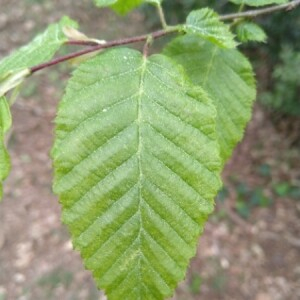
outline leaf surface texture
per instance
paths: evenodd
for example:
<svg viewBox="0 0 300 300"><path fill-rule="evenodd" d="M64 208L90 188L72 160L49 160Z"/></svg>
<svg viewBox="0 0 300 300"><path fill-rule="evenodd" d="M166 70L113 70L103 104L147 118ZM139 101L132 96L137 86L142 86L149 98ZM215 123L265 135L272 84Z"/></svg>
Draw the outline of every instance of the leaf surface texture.
<svg viewBox="0 0 300 300"><path fill-rule="evenodd" d="M241 42L247 42L252 41L261 42L265 42L267 38L267 36L263 29L258 25L252 22L245 22L238 24L236 30L238 38Z"/></svg>
<svg viewBox="0 0 300 300"><path fill-rule="evenodd" d="M164 51L165 54L171 57L183 66L194 84L198 85L208 92L216 107L217 111L217 134L220 145L223 164L230 157L234 148L243 136L245 127L250 119L253 105L256 95L255 81L251 65L245 57L238 51L234 49L222 49L211 43L190 35L175 39L169 44Z"/></svg>
<svg viewBox="0 0 300 300"><path fill-rule="evenodd" d="M56 138L52 153L54 161L55 175L54 190L59 195L63 210L63 220L70 230L75 248L79 250L87 269L91 270L98 286L104 289L110 300L163 299L171 295L178 282L183 279L190 259L195 253L198 239L208 215L213 209L213 199L220 187L220 159L215 130L216 112L207 94L199 87L194 87L187 79L182 68L167 57L158 54L145 59L138 51L119 48L104 53L80 65L69 82L66 93L60 105L56 122Z"/></svg>
<svg viewBox="0 0 300 300"><path fill-rule="evenodd" d="M226 48L233 48L237 45L234 40L234 36L231 32L229 26L220 21L218 14L209 8L202 8L204 9L195 10L190 13L187 18L186 24L184 26L184 30L188 33L192 33L210 41L216 44L221 47Z"/></svg>

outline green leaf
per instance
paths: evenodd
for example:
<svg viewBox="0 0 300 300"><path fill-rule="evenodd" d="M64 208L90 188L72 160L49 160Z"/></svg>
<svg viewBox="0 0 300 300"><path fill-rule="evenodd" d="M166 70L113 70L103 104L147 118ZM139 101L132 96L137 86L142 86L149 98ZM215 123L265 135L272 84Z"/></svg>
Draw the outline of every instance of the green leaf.
<svg viewBox="0 0 300 300"><path fill-rule="evenodd" d="M283 4L288 2L290 0L230 0L230 2L237 4L242 4L255 7L263 6L273 4Z"/></svg>
<svg viewBox="0 0 300 300"><path fill-rule="evenodd" d="M266 34L262 28L258 25L252 22L245 22L238 24L236 30L238 39L242 42L254 41L259 42L266 42L266 38L267 38Z"/></svg>
<svg viewBox="0 0 300 300"><path fill-rule="evenodd" d="M91 270L98 286L106 290L109 300L163 299L171 295L178 282L184 278L189 259L195 254L198 239L207 217L213 210L215 196L221 185L219 177L220 169L219 151L215 133L215 109L205 92L189 83L181 67L165 56L157 55L145 59L138 51L119 48L104 53L80 65L68 85L66 94L60 104L56 124L56 141L52 152L55 171L54 191L59 195L63 210L63 221L68 225L75 248L80 251L87 269Z"/></svg>
<svg viewBox="0 0 300 300"><path fill-rule="evenodd" d="M1 96L0 99L0 131L4 134L9 130L12 124L12 119L9 106L7 100L4 96Z"/></svg>
<svg viewBox="0 0 300 300"><path fill-rule="evenodd" d="M211 9L207 8L202 9L193 11L188 15L186 23L183 28L185 32L195 34L216 44L221 47L228 48L234 48L238 44L234 40L234 35L230 32L230 27L219 20L219 15Z"/></svg>
<svg viewBox="0 0 300 300"><path fill-rule="evenodd" d="M160 5L161 4L163 0L144 0L144 2L156 5Z"/></svg>
<svg viewBox="0 0 300 300"><path fill-rule="evenodd" d="M3 96L9 91L19 86L25 79L27 77L30 75L30 69L26 68L19 71L14 71L6 73L6 75L2 78L0 78L0 97Z"/></svg>
<svg viewBox="0 0 300 300"><path fill-rule="evenodd" d="M63 17L59 23L53 24L48 27L45 32L37 36L32 42L16 51L7 57L0 61L0 78L6 77L8 73L11 75L15 72L17 74L20 70L28 68L51 59L55 53L67 39L63 32L63 26L77 27L76 23L67 17Z"/></svg>
<svg viewBox="0 0 300 300"><path fill-rule="evenodd" d="M167 46L164 53L183 65L193 83L202 87L209 93L217 109L217 134L221 149L221 156L224 162L230 157L232 152L236 145L243 137L244 129L251 117L252 107L256 94L255 82L251 65L248 61L239 51L232 49L222 49L209 42L203 41L194 36L188 35L176 39Z"/></svg>
<svg viewBox="0 0 300 300"><path fill-rule="evenodd" d="M8 153L5 146L4 137L5 133L8 131L11 126L11 116L9 106L5 97L1 96L3 97L0 97L0 200L2 199L3 193L3 188L2 184L8 175L10 170L10 161Z"/></svg>
<svg viewBox="0 0 300 300"><path fill-rule="evenodd" d="M122 15L128 13L128 12L142 4L145 1L143 0L94 0L95 5L99 7L105 7L109 6L115 11Z"/></svg>

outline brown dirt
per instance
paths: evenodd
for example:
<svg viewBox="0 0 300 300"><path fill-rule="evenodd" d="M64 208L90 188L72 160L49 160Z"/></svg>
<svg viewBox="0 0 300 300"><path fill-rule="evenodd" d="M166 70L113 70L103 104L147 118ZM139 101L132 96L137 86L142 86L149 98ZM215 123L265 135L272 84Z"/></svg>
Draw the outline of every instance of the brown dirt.
<svg viewBox="0 0 300 300"><path fill-rule="evenodd" d="M210 218L200 242L197 256L193 260L186 280L180 285L173 299L238 300L293 300L300 299L300 201L285 195L278 197L274 191L274 186L280 182L287 182L291 185L300 186L300 149L290 147L290 141L276 130L261 107L256 106L252 120L248 127L244 140L237 148L224 173L224 182L229 193L224 202L218 200L215 214ZM78 253L74 252L67 232L60 222L60 208L55 197L51 191L52 170L49 155L53 134L53 120L57 103L62 94L61 88L68 77L66 68L52 68L48 75L43 74L28 81L22 95L13 109L14 126L9 143L13 168L5 187L5 197L0 207L0 300L42 300L46 299L89 300L104 299L103 295L96 289L89 273L83 269ZM5 55L12 49L28 41L34 33L43 29L46 25L66 14L78 20L86 33L94 33L99 38L109 39L141 33L144 29L141 17L137 12L120 20L106 9L101 12L94 9L89 0L84 1L12 0L0 0L0 58ZM256 206L250 209L248 219L242 218L235 209L238 199L238 187L240 183L246 184L252 192L261 187L264 194L272 198L273 203L267 207ZM268 165L271 171L267 176L259 174L258 169L264 165Z"/></svg>

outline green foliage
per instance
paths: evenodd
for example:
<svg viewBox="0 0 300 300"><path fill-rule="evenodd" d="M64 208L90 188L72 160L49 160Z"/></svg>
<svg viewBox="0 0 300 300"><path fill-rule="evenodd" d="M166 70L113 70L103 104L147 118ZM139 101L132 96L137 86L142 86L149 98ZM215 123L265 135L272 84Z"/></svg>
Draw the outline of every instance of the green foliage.
<svg viewBox="0 0 300 300"><path fill-rule="evenodd" d="M2 199L3 191L2 182L5 180L9 173L10 169L10 161L8 153L6 149L4 140L5 134L9 129L10 129L12 121L9 106L5 97L3 96L1 97L0 98L0 200Z"/></svg>
<svg viewBox="0 0 300 300"><path fill-rule="evenodd" d="M9 56L3 59L0 63L0 141L0 200L2 197L2 182L8 175L10 168L9 156L4 144L4 134L10 126L8 123L8 119L11 124L11 117L9 111L9 107L7 102L3 95L21 84L30 73L28 68L36 64L44 62L52 58L55 53L67 39L63 33L63 26L70 26L77 27L76 23L67 17L63 17L59 23L50 25L46 31L35 38L32 42L16 51Z"/></svg>
<svg viewBox="0 0 300 300"><path fill-rule="evenodd" d="M179 281L184 278L189 261L196 251L198 237L202 233L205 222L214 207L214 199L221 187L220 174L225 163L242 137L245 126L250 119L255 94L255 81L250 63L237 49L227 49L237 46L231 28L237 24L237 34L241 41L262 41L266 38L259 26L242 20L228 24L221 22L218 14L208 7L190 12L185 23L174 27L164 26L163 30L148 35L108 43L87 37L74 29L78 25L73 21L65 17L58 23L53 25L27 45L0 62L0 198L2 194L2 182L8 175L10 164L3 137L11 125L9 106L4 96L40 67L30 68L34 65L48 61L63 44L70 40L76 44L92 47L79 53L86 55L69 82L56 117L56 135L52 153L55 171L54 190L59 196L62 207L63 220L70 230L74 247L80 251L86 268L92 271L98 287L103 288L110 300L126 299L131 300L143 299L156 300L171 296ZM261 189L251 192L246 188L238 192L237 210L246 218L251 207L266 206L271 203ZM100 7L108 6L123 15L143 3L149 3L159 6L159 14L164 23L159 0L93 0ZM169 42L163 55L156 54L148 57L148 49L153 40L171 32L179 34L188 33ZM142 40L146 41L143 53L125 48L101 51L111 45L122 45ZM284 74L286 69L275 69L275 76L287 78L283 83L294 82L300 74ZM236 3L256 6L286 1L234 1ZM215 285L221 291L226 284L222 273ZM192 285L193 292L198 292L202 278L196 278ZM55 63L72 58L83 59L76 53L59 59ZM200 6L192 0L184 2L186 6ZM226 188L218 195L225 200ZM291 58L282 57L287 63ZM292 63L298 62L298 55Z"/></svg>
<svg viewBox="0 0 300 300"><path fill-rule="evenodd" d="M268 164L263 164L259 166L257 171L258 171L259 174L264 177L271 177L271 166Z"/></svg>
<svg viewBox="0 0 300 300"><path fill-rule="evenodd" d="M252 22L243 22L239 24L238 23L236 30L237 36L240 41L244 43L247 42L251 41L260 42L266 42L266 38L267 38L266 34L262 28L258 25Z"/></svg>
<svg viewBox="0 0 300 300"><path fill-rule="evenodd" d="M268 5L273 4L283 4L288 2L290 0L231 0L229 1L235 4L242 4L250 6L254 6L255 7Z"/></svg>
<svg viewBox="0 0 300 300"><path fill-rule="evenodd" d="M199 274L192 274L192 276L189 288L190 288L191 292L194 294L199 294L200 292L201 287L203 279L202 278Z"/></svg>
<svg viewBox="0 0 300 300"><path fill-rule="evenodd" d="M76 22L75 22L67 17L63 17L58 23L50 25L43 33L39 35L30 43L16 51L4 59L0 63L0 78L4 77L8 72L13 74L13 71L17 71L28 68L37 64L47 61L52 58L55 53L67 39L63 32L63 27L68 26L73 27L77 27Z"/></svg>
<svg viewBox="0 0 300 300"><path fill-rule="evenodd" d="M297 200L300 200L300 187L298 186L292 185L288 182L281 182L274 184L273 187L275 194L280 197L291 197Z"/></svg>
<svg viewBox="0 0 300 300"><path fill-rule="evenodd" d="M244 218L248 218L250 215L252 210L257 207L266 207L270 206L274 202L270 198L265 195L264 191L260 188L250 189L247 185L243 183L239 183L237 186L236 190L237 194L237 200L235 208L238 213Z"/></svg>
<svg viewBox="0 0 300 300"><path fill-rule="evenodd" d="M215 131L215 109L206 94L201 88L192 86L187 80L182 69L165 56L159 55L143 58L139 52L128 49L117 49L105 53L80 65L67 87L67 92L60 105L56 122L56 139L53 153L55 172L54 190L59 194L63 209L63 221L68 225L75 248L79 250L87 268L92 270L98 286L105 289L109 299L163 299L171 295L178 282L183 279L189 260L195 253L199 234L209 213L213 210L213 199L220 187L220 161Z"/></svg>
<svg viewBox="0 0 300 300"><path fill-rule="evenodd" d="M188 33L192 33L210 41L216 44L221 47L228 48L233 48L237 45L234 40L234 36L229 29L229 26L220 21L217 13L212 10L208 8L204 8L199 10L193 11L188 15L184 29Z"/></svg>
<svg viewBox="0 0 300 300"><path fill-rule="evenodd" d="M264 93L261 97L261 102L265 105L273 110L278 111L284 114L300 116L300 100L299 96L300 88L300 80L299 82L300 74L300 52L295 52L288 47L284 47L282 50L280 57L281 57L281 63L276 66L272 74L273 90L269 92Z"/></svg>
<svg viewBox="0 0 300 300"><path fill-rule="evenodd" d="M136 7L137 7L143 3L144 2L146 2L143 0L94 0L94 3L99 7L103 7L110 6L112 9L121 14L125 14L127 13Z"/></svg>
<svg viewBox="0 0 300 300"><path fill-rule="evenodd" d="M221 156L224 164L230 156L236 144L241 140L246 125L250 119L252 110L252 105L255 99L255 82L251 66L246 58L236 50L232 49L222 49L217 46L190 35L186 36L177 38L168 45L164 51L165 54L173 58L184 67L193 83L200 86L209 93L217 109L217 133L218 139L221 149Z"/></svg>
<svg viewBox="0 0 300 300"><path fill-rule="evenodd" d="M164 0L161 4L164 10L166 19L169 24L176 24L185 22L188 15L191 11L206 7L209 7L220 13L230 12L235 5L233 4L227 3L227 1L211 0L201 0L203 1L195 0ZM144 5L146 6L142 6L141 11L146 15L146 21L149 26L154 27L159 26L160 22L159 18L155 12L155 8L148 5Z"/></svg>
<svg viewBox="0 0 300 300"><path fill-rule="evenodd" d="M268 36L268 45L263 45L263 49L272 59L271 64L277 64L280 60L280 54L282 50L283 45L288 47L296 51L300 51L300 29L299 31L300 23L300 8L288 12L288 16L285 12L279 12L275 14L271 15L267 18L259 18L259 24L263 26Z"/></svg>
<svg viewBox="0 0 300 300"><path fill-rule="evenodd" d="M147 3L152 3L150 4L160 5L163 0L143 0Z"/></svg>

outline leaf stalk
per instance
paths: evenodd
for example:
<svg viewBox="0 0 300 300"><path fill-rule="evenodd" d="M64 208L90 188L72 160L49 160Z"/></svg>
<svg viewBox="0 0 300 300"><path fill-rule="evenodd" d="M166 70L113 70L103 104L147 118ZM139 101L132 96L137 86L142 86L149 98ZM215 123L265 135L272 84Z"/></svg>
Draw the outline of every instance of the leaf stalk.
<svg viewBox="0 0 300 300"><path fill-rule="evenodd" d="M148 40L150 35L153 40L154 40L173 33L181 33L182 31L183 25L172 26L168 26L165 21L161 5L159 10L162 15L161 21L164 28L163 30L156 31L151 33L133 37L111 41L101 44L91 41L68 41L67 44L72 45L91 46L85 49L56 58L48 62L38 65L34 66L30 68L30 74L34 73L41 70L58 64L83 55L103 49L135 43L140 42L144 42ZM284 4L280 5L276 5L261 9L257 9L220 16L220 21L235 20L241 18L252 18L278 11L282 10L286 10L288 11L294 9L300 5L300 0L294 0Z"/></svg>

